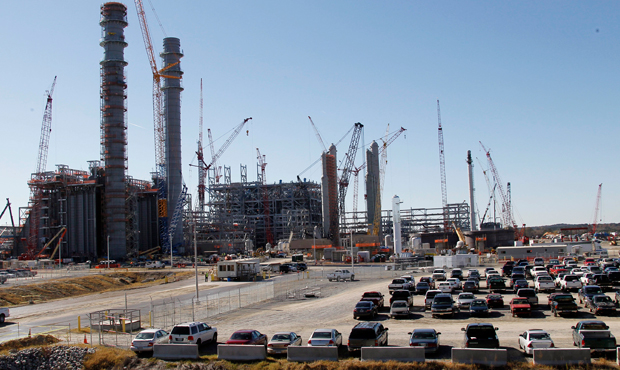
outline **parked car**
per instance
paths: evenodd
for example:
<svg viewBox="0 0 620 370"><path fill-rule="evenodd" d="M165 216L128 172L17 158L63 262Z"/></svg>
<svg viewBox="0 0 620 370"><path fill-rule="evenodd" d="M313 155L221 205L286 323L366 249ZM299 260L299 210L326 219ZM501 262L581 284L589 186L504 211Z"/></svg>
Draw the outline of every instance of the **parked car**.
<svg viewBox="0 0 620 370"><path fill-rule="evenodd" d="M150 261L145 263L145 268L150 269L155 269L162 268L162 270L165 266L163 262L159 261Z"/></svg>
<svg viewBox="0 0 620 370"><path fill-rule="evenodd" d="M389 293L392 295L394 291L399 290L405 290L410 291L411 287L412 284L405 279L401 278L396 278L392 280L392 281L388 286Z"/></svg>
<svg viewBox="0 0 620 370"><path fill-rule="evenodd" d="M581 289L580 288L582 287L582 283L578 275L568 274L563 276L560 280L560 289L566 292L568 291Z"/></svg>
<svg viewBox="0 0 620 370"><path fill-rule="evenodd" d="M573 331L573 344L580 348L589 348L591 352L607 352L611 353L616 351L616 340L609 330L609 327L604 322L597 320L584 320L571 327Z"/></svg>
<svg viewBox="0 0 620 370"><path fill-rule="evenodd" d="M469 280L463 283L463 292L477 293L479 291L478 286L474 281L469 281Z"/></svg>
<svg viewBox="0 0 620 370"><path fill-rule="evenodd" d="M488 314L488 306L486 300L482 299L474 299L470 304L469 308L469 312L470 316L487 316Z"/></svg>
<svg viewBox="0 0 620 370"><path fill-rule="evenodd" d="M414 329L414 331L407 333L410 335L409 346L425 347L425 353L436 353L439 349L440 345L439 336L442 334L434 329Z"/></svg>
<svg viewBox="0 0 620 370"><path fill-rule="evenodd" d="M355 276L355 275L348 270L336 270L332 273L328 273L326 278L330 281L347 281L345 280L353 281Z"/></svg>
<svg viewBox="0 0 620 370"><path fill-rule="evenodd" d="M374 319L378 313L378 307L371 301L359 301L356 305L353 311L353 319L361 318L365 318Z"/></svg>
<svg viewBox="0 0 620 370"><path fill-rule="evenodd" d="M453 287L453 290L461 290L462 288L462 282L457 278L448 278L446 281L450 283Z"/></svg>
<svg viewBox="0 0 620 370"><path fill-rule="evenodd" d="M452 293L454 289L453 285L446 281L442 281L444 282L440 282L437 288L439 290L443 293Z"/></svg>
<svg viewBox="0 0 620 370"><path fill-rule="evenodd" d="M497 277L490 277L487 281L487 287L489 288L490 292L496 293L497 292L502 292L506 290L505 280L498 275Z"/></svg>
<svg viewBox="0 0 620 370"><path fill-rule="evenodd" d="M487 306L490 308L502 308L504 307L504 303L503 296L500 294L488 294L486 297Z"/></svg>
<svg viewBox="0 0 620 370"><path fill-rule="evenodd" d="M263 345L267 348L268 341L266 335L261 333L257 330L248 329L236 330L226 342L226 344L243 345Z"/></svg>
<svg viewBox="0 0 620 370"><path fill-rule="evenodd" d="M460 280L463 280L463 272L460 268L456 268L452 270L450 276L452 278L456 278Z"/></svg>
<svg viewBox="0 0 620 370"><path fill-rule="evenodd" d="M536 278L535 285L534 287L536 292L553 292L555 289L555 284L551 276L547 275L543 275L539 274Z"/></svg>
<svg viewBox="0 0 620 370"><path fill-rule="evenodd" d="M609 278L606 274L595 274L593 278L594 282L594 285L598 285L603 290L609 290L611 289L613 284Z"/></svg>
<svg viewBox="0 0 620 370"><path fill-rule="evenodd" d="M457 298L456 305L459 310L465 310L469 309L470 303L476 298L474 294L467 292L463 292L465 293L460 293Z"/></svg>
<svg viewBox="0 0 620 370"><path fill-rule="evenodd" d="M390 307L394 301L399 300L403 300L407 302L409 306L413 306L413 297L412 293L408 290L395 290L390 298Z"/></svg>
<svg viewBox="0 0 620 370"><path fill-rule="evenodd" d="M595 295L605 294L604 293L600 287L596 285L587 285L578 290L578 294L579 302L580 304L584 303L587 299Z"/></svg>
<svg viewBox="0 0 620 370"><path fill-rule="evenodd" d="M549 304L551 311L556 318L559 315L574 314L578 314L578 307L571 293L554 293L548 296Z"/></svg>
<svg viewBox="0 0 620 370"><path fill-rule="evenodd" d="M432 277L433 281L437 282L438 281L445 281L447 278L445 271L442 269L435 269L432 274Z"/></svg>
<svg viewBox="0 0 620 370"><path fill-rule="evenodd" d="M464 333L463 348L499 348L499 339L496 332L499 329L488 323L470 323L466 327L461 329Z"/></svg>
<svg viewBox="0 0 620 370"><path fill-rule="evenodd" d="M514 291L514 284L518 281L522 280L526 280L526 278L524 274L513 274L508 281L509 281L508 286L509 287L511 287Z"/></svg>
<svg viewBox="0 0 620 370"><path fill-rule="evenodd" d="M513 289L515 293L517 291L520 289L525 288L529 288L529 285L527 281L528 280L522 279L518 280L516 280L513 285Z"/></svg>
<svg viewBox="0 0 620 370"><path fill-rule="evenodd" d="M430 288L431 289L435 289L435 282L433 278L431 277L421 277L419 280L419 282L425 282L429 284Z"/></svg>
<svg viewBox="0 0 620 370"><path fill-rule="evenodd" d="M416 288L415 290L416 294L425 295L428 290L430 290L430 285L426 282L421 281L416 284Z"/></svg>
<svg viewBox="0 0 620 370"><path fill-rule="evenodd" d="M373 302L378 309L383 308L384 306L384 295L380 292L374 291L372 291L363 293L361 300L362 301L369 301Z"/></svg>
<svg viewBox="0 0 620 370"><path fill-rule="evenodd" d="M614 301L608 296L604 294L596 295L587 298L585 304L585 308L588 308L590 312L596 315L602 315L606 314L611 315L616 315L616 306Z"/></svg>
<svg viewBox="0 0 620 370"><path fill-rule="evenodd" d="M476 269L471 269L469 270L468 271L468 279L473 277L474 278L480 279L480 274L478 270Z"/></svg>
<svg viewBox="0 0 620 370"><path fill-rule="evenodd" d="M161 344L168 343L169 339L169 333L162 329L146 329L137 334L135 338L132 340L130 348L133 352L139 353L152 352L154 344Z"/></svg>
<svg viewBox="0 0 620 370"><path fill-rule="evenodd" d="M431 307L431 313L433 318L441 316L449 315L447 316L453 317L457 310L454 304L451 294L442 293L436 295L433 300Z"/></svg>
<svg viewBox="0 0 620 370"><path fill-rule="evenodd" d="M539 301L538 297L534 289L532 288L522 288L517 291L516 296L519 297L527 298L532 308L537 305L538 305Z"/></svg>
<svg viewBox="0 0 620 370"><path fill-rule="evenodd" d="M539 257L535 257L533 263L534 261L534 266L544 266L545 262L543 258Z"/></svg>
<svg viewBox="0 0 620 370"><path fill-rule="evenodd" d="M390 310L390 317L393 318L401 317L408 318L410 313L409 308L410 307L407 301L401 300L397 300L392 303Z"/></svg>
<svg viewBox="0 0 620 370"><path fill-rule="evenodd" d="M511 276L513 268L514 268L514 262L512 261L507 261L503 266L501 270L501 275L505 277L507 277Z"/></svg>
<svg viewBox="0 0 620 370"><path fill-rule="evenodd" d="M522 298L518 297L514 298L510 301L510 310L513 317L518 316L531 316L531 306L527 298Z"/></svg>
<svg viewBox="0 0 620 370"><path fill-rule="evenodd" d="M534 349L551 348L555 347L554 343L551 338L549 333L543 330L539 329L531 329L526 331L519 335L519 347L523 350L526 355L532 355Z"/></svg>
<svg viewBox="0 0 620 370"><path fill-rule="evenodd" d="M187 322L189 323L184 323L174 326L169 335L169 344L196 344L199 346L204 343L209 343L207 342L216 343L217 341L217 328L210 326L203 322Z"/></svg>
<svg viewBox="0 0 620 370"><path fill-rule="evenodd" d="M300 346L302 342L302 337L298 335L294 332L276 332L269 341L267 345L267 354L282 354L287 353L288 346Z"/></svg>
<svg viewBox="0 0 620 370"><path fill-rule="evenodd" d="M333 346L340 347L342 344L342 334L335 329L316 329L312 334L308 342L308 346Z"/></svg>
<svg viewBox="0 0 620 370"><path fill-rule="evenodd" d="M434 298L436 295L442 293L442 291L438 290L428 290L425 296L425 309L430 309Z"/></svg>
<svg viewBox="0 0 620 370"><path fill-rule="evenodd" d="M359 323L354 326L349 336L347 347L349 352L361 350L362 347L381 346L388 346L388 328L384 327L381 323L371 322L365 322L363 323Z"/></svg>

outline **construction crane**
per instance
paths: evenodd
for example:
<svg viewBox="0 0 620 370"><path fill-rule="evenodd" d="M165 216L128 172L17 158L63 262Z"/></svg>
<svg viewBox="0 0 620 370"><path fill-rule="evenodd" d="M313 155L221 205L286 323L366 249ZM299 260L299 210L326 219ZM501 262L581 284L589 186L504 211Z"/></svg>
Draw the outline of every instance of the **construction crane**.
<svg viewBox="0 0 620 370"><path fill-rule="evenodd" d="M438 129L439 156L440 164L440 177L441 181L442 201L442 206L444 226L444 231L447 231L449 224L449 215L448 210L446 177L445 164L444 139L443 135L443 131L441 122L440 105L439 100L437 100Z"/></svg>
<svg viewBox="0 0 620 370"><path fill-rule="evenodd" d="M504 226L512 226L514 230L516 239L521 238L522 232L517 225L512 214L511 200L508 197L508 193L504 192L503 183L501 179L494 163L491 157L490 152L481 142L479 142L483 149L486 154L490 169L495 179L496 184L499 192L502 199L502 217Z"/></svg>
<svg viewBox="0 0 620 370"><path fill-rule="evenodd" d="M209 170L216 162L219 158L226 150L238 135L241 131L247 122L253 118L251 117L244 119L244 121L235 127L231 135L215 154L212 155L212 160L208 165L203 159L201 162L204 166L205 171Z"/></svg>
<svg viewBox="0 0 620 370"><path fill-rule="evenodd" d="M66 227L63 226L45 245L36 255L35 258L39 258L44 256L43 252L51 246L57 238L59 238L58 242L53 252L50 256L49 258L52 259L61 244L64 237L67 231Z"/></svg>
<svg viewBox="0 0 620 370"><path fill-rule="evenodd" d="M203 90L202 77L200 83L200 93L199 116L199 137L197 154L198 162L204 162L203 143ZM199 209L202 213L204 211L205 197L205 181L206 175L204 174L204 170L201 165L198 169L199 184L198 185L198 199Z"/></svg>
<svg viewBox="0 0 620 370"><path fill-rule="evenodd" d="M13 248L16 249L17 247L18 240L14 222L12 212L11 204L9 198L6 198L7 202L6 206L0 214L0 221L8 208L9 212L10 220L13 232L14 241Z"/></svg>
<svg viewBox="0 0 620 370"><path fill-rule="evenodd" d="M362 124L358 122L355 125L348 151L347 152L343 161L342 173L339 182L339 210L342 224L344 225L346 220L345 211L345 200L350 178L352 171L354 167L354 163L359 143L363 128Z"/></svg>
<svg viewBox="0 0 620 370"><path fill-rule="evenodd" d="M39 225L41 213L41 199L42 193L41 184L46 169L52 121L52 110L53 94L56 82L57 76L55 76L52 84L50 90L46 91L47 98L46 105L42 122L39 148L36 167L34 177L29 184L31 192L30 199L31 204L30 219L30 227L27 248L24 258L29 259L34 259L38 244L39 238Z"/></svg>
<svg viewBox="0 0 620 370"><path fill-rule="evenodd" d="M317 128L312 120L310 116L308 116L308 117L315 132L317 138L319 142L322 146L325 153L327 150L327 149L321 136Z"/></svg>
<svg viewBox="0 0 620 370"><path fill-rule="evenodd" d="M210 151L213 163L212 168L213 166L214 174L214 179L215 183L219 183L219 181L221 177L221 169L222 168L217 165L217 157L214 161L213 158L215 158L215 153L214 144L211 131L212 130L208 129L208 135Z"/></svg>
<svg viewBox="0 0 620 370"><path fill-rule="evenodd" d="M381 220L381 198L383 183L384 181L382 180L377 188L377 200L375 206L375 211L373 223L372 234L375 235L379 235L379 231ZM383 154L387 149L388 146L406 130L402 127L396 132L388 137L387 134L379 150L379 155L385 158L382 171L383 175L383 180L385 175L385 168L387 164L387 160L386 155Z"/></svg>
<svg viewBox="0 0 620 370"><path fill-rule="evenodd" d="M160 240L164 245L169 234L168 211L166 184L166 167L165 150L166 134L165 123L163 117L163 94L161 88L161 79L165 78L180 79L180 76L173 76L161 74L170 68L180 63L180 61L170 64L162 69L158 68L157 63L144 8L141 0L134 0L135 4L145 48L153 77L152 89L153 103L154 135L157 185L158 193L158 211Z"/></svg>
<svg viewBox="0 0 620 370"><path fill-rule="evenodd" d="M602 187L602 183L599 185L596 199L595 210L594 216L592 224L592 230L591 232L593 237L596 232L598 223L599 210L600 204Z"/></svg>
<svg viewBox="0 0 620 370"><path fill-rule="evenodd" d="M261 155L259 148L256 148L258 164L260 169L260 179L257 181L262 185L261 190L263 201L263 210L265 226L266 239L269 244L273 245L273 237L271 229L271 223L269 205L269 197L268 188L264 185L266 185L266 176L265 169L267 164L265 161L265 155Z"/></svg>

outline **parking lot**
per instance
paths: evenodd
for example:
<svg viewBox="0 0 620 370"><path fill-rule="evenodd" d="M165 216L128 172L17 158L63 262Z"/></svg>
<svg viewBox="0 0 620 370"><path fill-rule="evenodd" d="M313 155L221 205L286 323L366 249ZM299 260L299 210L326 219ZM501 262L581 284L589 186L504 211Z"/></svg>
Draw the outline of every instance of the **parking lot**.
<svg viewBox="0 0 620 370"><path fill-rule="evenodd" d="M237 329L256 329L269 336L278 331L293 331L302 336L304 345L315 328L335 328L343 334L343 341L345 345L350 331L359 320L353 319L353 308L365 291L380 291L389 299L388 288L391 278L367 277L360 273L354 282L329 282L325 279L318 279L315 284L322 287L322 298L315 298L292 300L273 300L213 318L209 324L216 326L219 332L219 341L223 342ZM389 329L389 346L408 346L409 332L416 328L433 328L442 333L440 351L435 355L429 355L430 358L449 359L451 347L462 347L463 335L461 329L471 322L481 323L488 322L497 327L501 347L508 349L510 361L522 361L526 359L518 349L518 335L528 329L544 329L550 333L557 348L573 348L571 326L576 324L579 320L599 318L608 324L612 333L620 333L620 322L616 316L596 317L581 306L577 317L554 317L547 305L547 293L538 293L540 304L534 307L531 317L512 317L508 304L515 294L508 290L503 295L506 304L505 308L491 309L488 317L470 318L468 313L462 311L451 318L432 318L429 310L424 310L424 296L415 295L414 304L408 319L390 319L389 314L388 302L373 321L380 322ZM475 296L482 299L489 293L483 280L481 282L481 290ZM421 276L430 276L430 272L418 272L412 273L405 271L401 274L412 274L417 282ZM215 353L215 346L208 346L202 350L206 353ZM349 356L345 347L341 351L342 356ZM614 298L613 292L606 292L610 297ZM493 266L499 270L500 265ZM484 267L477 268L482 272ZM577 293L572 294L577 299Z"/></svg>

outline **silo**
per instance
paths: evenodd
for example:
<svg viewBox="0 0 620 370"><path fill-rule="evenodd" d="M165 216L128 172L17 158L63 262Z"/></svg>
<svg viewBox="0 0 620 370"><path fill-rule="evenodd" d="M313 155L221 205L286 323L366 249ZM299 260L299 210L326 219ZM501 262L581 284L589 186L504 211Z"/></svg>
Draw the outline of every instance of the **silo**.
<svg viewBox="0 0 620 370"><path fill-rule="evenodd" d="M126 254L126 194L125 177L127 168L126 105L126 83L124 73L124 67L128 64L124 59L124 49L127 45L124 35L124 29L127 25L127 7L121 3L115 2L108 2L101 6L101 16L102 38L100 44L104 49L104 56L101 62L101 158L104 164L105 174L104 210L105 226L104 234L108 241L110 258L115 259L124 258Z"/></svg>
<svg viewBox="0 0 620 370"><path fill-rule="evenodd" d="M164 120L166 132L165 153L165 158L167 166L168 202L168 219L172 220L173 214L182 189L181 137L181 91L183 91L181 80L183 73L180 66L180 60L183 56L180 47L180 39L173 37L168 37L163 39L163 52L159 54L162 57L164 73L162 71L163 83L162 87L163 95ZM177 225L176 231L172 238L172 245L178 245L183 242L182 225Z"/></svg>

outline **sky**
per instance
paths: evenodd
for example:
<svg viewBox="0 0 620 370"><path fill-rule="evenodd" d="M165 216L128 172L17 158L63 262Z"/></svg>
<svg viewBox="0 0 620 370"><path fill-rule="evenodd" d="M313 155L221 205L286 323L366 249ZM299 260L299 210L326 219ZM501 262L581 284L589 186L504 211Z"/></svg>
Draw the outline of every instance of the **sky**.
<svg viewBox="0 0 620 370"><path fill-rule="evenodd" d="M204 86L204 135L211 128L217 150L245 117L253 118L220 159L218 164L232 167L232 182L240 180L240 164L248 165L248 181L256 180L256 147L266 156L267 182L291 181L320 157L322 149L307 118L311 116L327 146L338 141L358 121L365 126L355 165L361 165L365 148L384 137L388 123L391 133L402 127L408 130L389 146L382 208L389 209L393 194L401 197L401 208L436 208L442 205L438 141L437 99L440 103L444 138L448 203L469 202L466 156L470 149L474 158L475 208L482 215L490 195L483 173L489 166L480 142L489 150L503 184L510 182L516 223L531 226L565 223L620 222L620 204L617 143L620 136L620 120L618 59L620 51L619 1L388 1L271 1L180 1L143 0L156 53L161 52L163 37L179 37L183 51L182 152L184 180L195 195L198 181L196 165L201 78ZM46 170L53 170L58 163L87 171L88 161L100 158L100 64L104 52L101 46L100 2L77 0L54 1L8 1L0 14L4 72L0 74L0 147L1 165L0 198L10 198L16 222L18 208L27 206L29 191L26 183L36 166L46 92L58 75L53 97L53 120ZM123 1L128 8L126 61L128 120L128 175L148 181L155 163L151 89L152 77L133 1ZM318 163L299 177L319 182L321 167ZM599 216L595 217L597 189L603 183ZM340 162L349 145L349 136L338 146ZM352 187L347 194L347 209L351 209ZM5 215L0 225L10 224Z"/></svg>

